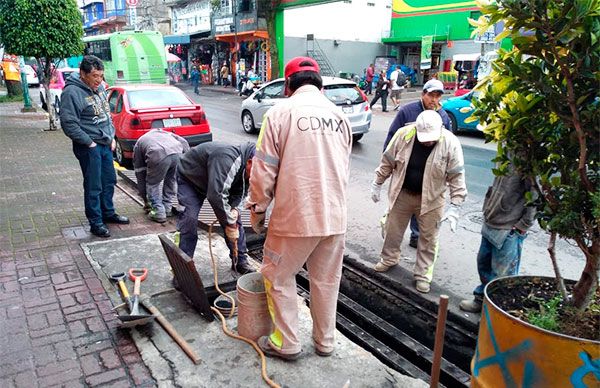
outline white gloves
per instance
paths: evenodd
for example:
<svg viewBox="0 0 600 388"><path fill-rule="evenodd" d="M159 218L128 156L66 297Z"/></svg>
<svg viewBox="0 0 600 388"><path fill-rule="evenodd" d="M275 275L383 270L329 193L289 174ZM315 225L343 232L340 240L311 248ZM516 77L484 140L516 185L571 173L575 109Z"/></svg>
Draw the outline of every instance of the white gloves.
<svg viewBox="0 0 600 388"><path fill-rule="evenodd" d="M239 231L236 223L232 225L227 225L225 228L225 234L227 238L231 241L234 241L239 239Z"/></svg>
<svg viewBox="0 0 600 388"><path fill-rule="evenodd" d="M380 201L381 191L382 185L378 184L374 181L371 184L371 199L376 203Z"/></svg>
<svg viewBox="0 0 600 388"><path fill-rule="evenodd" d="M459 217L459 212L460 206L455 204L450 204L444 215L440 221L440 223L447 221L449 222L450 228L452 232L456 232L457 225Z"/></svg>
<svg viewBox="0 0 600 388"><path fill-rule="evenodd" d="M255 232L255 233L260 234L264 233L266 229L264 225L265 223L265 219L266 213L256 213L252 211L250 217L251 224L252 228Z"/></svg>

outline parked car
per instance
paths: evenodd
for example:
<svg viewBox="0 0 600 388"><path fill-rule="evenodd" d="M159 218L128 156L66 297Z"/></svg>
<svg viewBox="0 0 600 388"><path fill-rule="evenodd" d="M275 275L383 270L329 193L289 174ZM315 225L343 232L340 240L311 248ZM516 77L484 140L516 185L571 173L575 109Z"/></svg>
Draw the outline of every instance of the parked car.
<svg viewBox="0 0 600 388"><path fill-rule="evenodd" d="M26 77L28 85L29 86L39 86L40 82L37 74L35 70L29 65L25 65L24 70L25 68Z"/></svg>
<svg viewBox="0 0 600 388"><path fill-rule="evenodd" d="M60 98L63 90L65 86L66 80L71 74L75 72L79 73L79 69L75 68L58 68L54 70L49 83L50 100L55 111L58 115L60 111ZM40 99L43 109L47 111L48 107L46 100L46 94L44 85L40 85Z"/></svg>
<svg viewBox="0 0 600 388"><path fill-rule="evenodd" d="M367 97L359 88L355 82L345 79L334 77L323 77L323 84L324 94L344 112L348 118L352 127L353 140L358 141L369 131L372 115ZM247 133L253 133L257 131L257 124L260 125L267 110L285 98L284 91L284 78L279 78L264 85L252 94L242 102L240 114L243 130Z"/></svg>
<svg viewBox="0 0 600 388"><path fill-rule="evenodd" d="M108 88L108 100L112 118L116 131L116 158L118 163L124 166L130 167L133 154L133 148L138 138L152 129L159 128L175 133L186 139L191 147L212 140L209 123L202 106L192 101L183 91L173 86L163 85L126 84Z"/></svg>
<svg viewBox="0 0 600 388"><path fill-rule="evenodd" d="M475 108L473 104L473 100L479 97L479 92L472 91L464 95L457 97L453 97L443 101L441 104L443 108L447 113L450 119L451 125L452 128L448 128L453 132L460 131L472 131L481 132L481 126L479 126L477 121L466 123L465 120L472 115Z"/></svg>

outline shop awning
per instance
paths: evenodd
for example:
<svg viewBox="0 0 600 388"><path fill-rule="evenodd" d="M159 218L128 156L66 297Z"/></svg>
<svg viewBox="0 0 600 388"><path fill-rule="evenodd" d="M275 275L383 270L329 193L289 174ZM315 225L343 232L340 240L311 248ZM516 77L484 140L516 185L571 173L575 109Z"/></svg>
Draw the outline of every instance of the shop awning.
<svg viewBox="0 0 600 388"><path fill-rule="evenodd" d="M167 35L163 37L164 41L164 44L189 44L190 42L190 37L189 33L184 35Z"/></svg>
<svg viewBox="0 0 600 388"><path fill-rule="evenodd" d="M252 39L268 39L268 32L261 30L254 30L250 31L245 31L237 33L238 34L233 33L218 35L215 36L216 41L220 41L234 43L236 40L241 41Z"/></svg>

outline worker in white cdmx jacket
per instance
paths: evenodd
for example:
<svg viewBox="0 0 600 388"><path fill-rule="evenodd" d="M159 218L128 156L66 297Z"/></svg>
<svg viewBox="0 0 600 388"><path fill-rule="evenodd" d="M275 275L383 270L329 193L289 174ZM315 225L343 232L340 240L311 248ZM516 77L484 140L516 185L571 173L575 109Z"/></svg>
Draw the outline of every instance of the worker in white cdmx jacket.
<svg viewBox="0 0 600 388"><path fill-rule="evenodd" d="M419 292L428 293L432 279L434 265L437 258L439 228L442 221L449 221L451 229L454 233L459 216L459 209L467 195L465 180L463 152L459 141L454 134L444 128L439 114L432 110L425 110L417 117L416 122L400 128L389 143L376 170L376 176L371 186L372 199L375 203L379 201L382 184L391 176L391 180L388 194L389 208L385 225L385 238L380 260L374 267L375 271L383 272L398 264L401 253L401 245L405 231L412 214L416 215L420 232L417 248L417 254L413 274L416 281L416 288ZM451 201L444 215L445 193L448 186Z"/></svg>
<svg viewBox="0 0 600 388"><path fill-rule="evenodd" d="M267 234L261 271L264 277L269 309L274 322L274 332L259 339L258 344L266 354L288 360L296 359L302 351L298 336L298 312L295 276L306 262L310 283L311 314L313 321L313 340L316 354L327 357L333 353L337 300L341 275L347 223L346 192L349 176L349 161L352 144L351 127L344 113L321 92L322 83L318 64L310 57L296 57L285 66L286 95L291 96L266 112L257 144L250 182L250 195L246 206L251 210L251 225L257 233L264 232L264 221L266 209L274 201Z"/></svg>

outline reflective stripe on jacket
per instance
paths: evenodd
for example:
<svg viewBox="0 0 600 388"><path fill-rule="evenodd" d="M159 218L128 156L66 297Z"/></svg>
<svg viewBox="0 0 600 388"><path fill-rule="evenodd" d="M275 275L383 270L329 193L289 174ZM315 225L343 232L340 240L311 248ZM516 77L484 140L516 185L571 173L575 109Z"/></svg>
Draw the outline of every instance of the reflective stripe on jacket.
<svg viewBox="0 0 600 388"><path fill-rule="evenodd" d="M247 206L258 213L266 211L271 201L275 201L269 224L269 233L280 236L299 237L327 236L345 233L347 224L346 191L349 175L349 160L352 143L351 127L344 113L315 87L311 85L303 85L291 97L270 109L265 115L258 141L250 181L250 193Z"/></svg>
<svg viewBox="0 0 600 388"><path fill-rule="evenodd" d="M460 204L465 200L467 193L465 178L463 153L459 140L450 131L443 129L442 135L427 160L423 178L421 209L421 214L425 214L444 205L446 186L447 184L450 191L451 203ZM416 135L416 128L414 124L409 124L399 129L391 140L383 154L380 164L376 170L376 183L381 185L391 176L389 191L389 208L393 206L402 188Z"/></svg>

